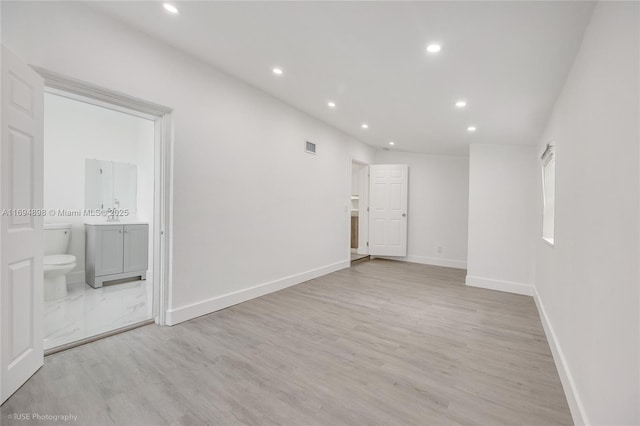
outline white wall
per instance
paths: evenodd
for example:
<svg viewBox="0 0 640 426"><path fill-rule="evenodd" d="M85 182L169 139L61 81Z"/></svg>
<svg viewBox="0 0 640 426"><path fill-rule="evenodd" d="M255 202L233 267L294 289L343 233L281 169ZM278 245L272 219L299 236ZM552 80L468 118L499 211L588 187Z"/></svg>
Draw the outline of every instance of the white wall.
<svg viewBox="0 0 640 426"><path fill-rule="evenodd" d="M351 195L359 195L359 189L360 181L359 176L360 170L365 166L357 163L352 163L351 180Z"/></svg>
<svg viewBox="0 0 640 426"><path fill-rule="evenodd" d="M535 189L536 171L536 148L532 146L517 146L473 144L470 148L468 256L467 285L477 286L525 294L532 294L532 263L533 253L531 240L534 231L533 223L535 219L533 194Z"/></svg>
<svg viewBox="0 0 640 426"><path fill-rule="evenodd" d="M469 177L468 173L469 159L465 157L430 155L380 150L376 152L375 164L409 164L408 203L408 240L407 257L401 259L413 262L460 268L465 268L467 260L467 237Z"/></svg>
<svg viewBox="0 0 640 426"><path fill-rule="evenodd" d="M173 287L170 292L169 322L178 322L348 265L350 158L370 163L374 152L369 147L254 88L226 75L188 55L166 46L78 3L2 2L2 39L4 44L27 62L82 80L173 108L175 137L174 164ZM304 153L305 140L318 141L318 156Z"/></svg>
<svg viewBox="0 0 640 426"><path fill-rule="evenodd" d="M153 208L153 164L154 126L153 122L129 115L51 94L44 95L44 208L48 210L69 210L82 211L85 207L85 162L86 158L135 164L138 172L138 191L137 214L130 218L151 221ZM50 215L45 218L45 222L65 222L73 225L69 253L77 257L77 266L68 276L68 283L84 282L84 229L85 217Z"/></svg>
<svg viewBox="0 0 640 426"><path fill-rule="evenodd" d="M556 353L556 360L576 422L600 425L640 425L639 368L640 360L639 337L639 182L639 99L640 89L639 48L639 3L610 2L597 4L572 69L556 104L539 149L551 141L556 145L556 188L555 247L550 247L541 241L541 206L536 207L535 282L539 302L544 311L549 340ZM541 200L541 189L538 185L535 198Z"/></svg>

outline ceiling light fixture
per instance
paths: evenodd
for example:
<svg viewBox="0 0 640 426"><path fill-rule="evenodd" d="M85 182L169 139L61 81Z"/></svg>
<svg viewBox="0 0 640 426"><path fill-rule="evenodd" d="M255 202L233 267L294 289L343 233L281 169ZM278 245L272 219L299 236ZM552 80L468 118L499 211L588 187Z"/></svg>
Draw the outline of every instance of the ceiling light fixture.
<svg viewBox="0 0 640 426"><path fill-rule="evenodd" d="M272 72L276 75L283 75L283 71L282 69L278 67L274 67L272 70Z"/></svg>
<svg viewBox="0 0 640 426"><path fill-rule="evenodd" d="M441 51L441 45L437 44L429 44L426 49L428 53L437 53Z"/></svg>
<svg viewBox="0 0 640 426"><path fill-rule="evenodd" d="M364 123L361 125L362 129L367 129L369 128L368 124Z"/></svg>
<svg viewBox="0 0 640 426"><path fill-rule="evenodd" d="M389 145L394 146L395 144L395 142L391 141L390 140Z"/></svg>
<svg viewBox="0 0 640 426"><path fill-rule="evenodd" d="M327 103L328 107L333 108L337 107L336 106L336 104L332 101L330 101Z"/></svg>
<svg viewBox="0 0 640 426"><path fill-rule="evenodd" d="M474 132L478 129L474 126L469 126L467 129L468 132Z"/></svg>
<svg viewBox="0 0 640 426"><path fill-rule="evenodd" d="M169 3L164 3L163 6L165 10L173 14L178 14L179 12L179 10L173 5Z"/></svg>
<svg viewBox="0 0 640 426"><path fill-rule="evenodd" d="M462 108L466 107L467 103L467 102L463 100L460 100L456 102L455 105L457 108Z"/></svg>

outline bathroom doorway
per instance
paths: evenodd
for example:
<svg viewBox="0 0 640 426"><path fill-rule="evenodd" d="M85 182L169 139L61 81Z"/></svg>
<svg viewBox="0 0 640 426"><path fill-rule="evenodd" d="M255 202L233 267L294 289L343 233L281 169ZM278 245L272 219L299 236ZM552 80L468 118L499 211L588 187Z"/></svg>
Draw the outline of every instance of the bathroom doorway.
<svg viewBox="0 0 640 426"><path fill-rule="evenodd" d="M360 246L366 244L366 238L363 238L363 231L366 236L366 230L362 229L363 223L361 215L367 215L367 199L362 186L368 184L368 176L365 180L367 165L353 160L351 161L351 180L350 203L350 224L349 228L350 232L349 239L350 260L352 265L361 262L369 260L369 254L360 254L364 250L359 250Z"/></svg>
<svg viewBox="0 0 640 426"><path fill-rule="evenodd" d="M67 87L60 88L59 77L54 75L55 84L47 85L52 76L43 71L45 79L44 108L44 177L43 200L46 215L44 219L44 351L48 354L143 325L154 323L164 324L165 288L168 276L167 248L165 227L168 220L168 130L170 110L147 104L125 96L106 92L88 85L67 80Z"/></svg>

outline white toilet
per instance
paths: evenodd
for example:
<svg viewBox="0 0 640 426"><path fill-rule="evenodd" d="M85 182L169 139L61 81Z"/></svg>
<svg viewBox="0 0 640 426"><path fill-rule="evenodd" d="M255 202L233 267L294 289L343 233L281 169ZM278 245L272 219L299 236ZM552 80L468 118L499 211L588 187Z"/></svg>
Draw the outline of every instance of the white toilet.
<svg viewBox="0 0 640 426"><path fill-rule="evenodd" d="M67 253L71 234L71 224L67 223L52 223L44 225L44 264L43 268L44 274L44 300L47 301L63 298L67 295L67 286L66 275L74 269L76 265L76 257Z"/></svg>

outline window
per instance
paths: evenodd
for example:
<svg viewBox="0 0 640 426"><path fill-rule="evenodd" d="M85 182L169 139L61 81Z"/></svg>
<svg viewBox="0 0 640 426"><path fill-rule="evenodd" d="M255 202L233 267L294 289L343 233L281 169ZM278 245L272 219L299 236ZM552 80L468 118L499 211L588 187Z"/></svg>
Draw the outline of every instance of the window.
<svg viewBox="0 0 640 426"><path fill-rule="evenodd" d="M554 227L555 205L555 153L554 146L548 144L541 158L542 162L543 182L543 228L542 237L544 241L553 246L554 244Z"/></svg>

